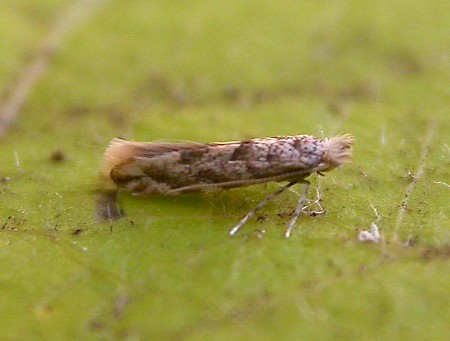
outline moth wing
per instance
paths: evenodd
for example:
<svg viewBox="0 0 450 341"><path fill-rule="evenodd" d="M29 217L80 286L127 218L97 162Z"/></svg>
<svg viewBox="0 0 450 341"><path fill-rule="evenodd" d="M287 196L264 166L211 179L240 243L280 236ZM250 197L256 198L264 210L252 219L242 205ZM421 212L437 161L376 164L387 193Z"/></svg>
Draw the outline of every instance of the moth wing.
<svg viewBox="0 0 450 341"><path fill-rule="evenodd" d="M149 143L137 143L136 153L135 157L153 157L158 156L162 154L173 152L178 152L188 150L193 150L206 148L206 144L199 143L193 142L151 142Z"/></svg>
<svg viewBox="0 0 450 341"><path fill-rule="evenodd" d="M191 142L138 142L128 141L116 138L114 138L105 152L101 173L106 176L109 176L110 171L115 167L124 163L129 162L129 160L143 158L153 158L166 153L188 150L192 150L205 148L206 144Z"/></svg>

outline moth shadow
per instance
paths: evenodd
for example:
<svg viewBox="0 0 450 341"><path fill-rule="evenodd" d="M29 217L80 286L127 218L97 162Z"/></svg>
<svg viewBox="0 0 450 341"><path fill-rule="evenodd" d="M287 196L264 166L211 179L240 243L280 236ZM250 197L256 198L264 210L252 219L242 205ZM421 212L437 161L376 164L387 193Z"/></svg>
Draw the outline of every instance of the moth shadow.
<svg viewBox="0 0 450 341"><path fill-rule="evenodd" d="M268 195L281 186L274 184L265 184L263 185L258 185L247 188L237 188L233 189L202 193L192 193L175 196L167 196L155 195L138 197L126 192L100 195L97 204L97 216L99 220L108 221L116 220L126 216L131 218L135 218L140 215L145 215L171 217L190 217L197 216L224 217L228 218L230 215L238 217L246 213L252 209ZM272 203L263 209L266 214L274 214L279 213L281 204L283 212L286 210L291 211L297 199L297 194L289 192L281 196L274 199Z"/></svg>

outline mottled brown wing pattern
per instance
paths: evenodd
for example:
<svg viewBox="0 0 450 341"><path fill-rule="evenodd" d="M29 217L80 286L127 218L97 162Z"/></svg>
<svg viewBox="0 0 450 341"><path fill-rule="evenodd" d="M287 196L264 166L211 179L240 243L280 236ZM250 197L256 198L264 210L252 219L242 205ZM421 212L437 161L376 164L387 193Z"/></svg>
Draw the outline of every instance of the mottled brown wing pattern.
<svg viewBox="0 0 450 341"><path fill-rule="evenodd" d="M321 148L321 141L307 136L302 136L297 139L287 138L266 138L233 143L196 144L198 143L180 144L142 143L134 146L133 153L128 159L112 168L110 176L121 187L142 195L155 193L170 195L216 188L228 188L237 187L270 181L279 181L296 177L303 178L310 174L320 164L323 152ZM302 148L305 139L309 139L310 144L309 149Z"/></svg>

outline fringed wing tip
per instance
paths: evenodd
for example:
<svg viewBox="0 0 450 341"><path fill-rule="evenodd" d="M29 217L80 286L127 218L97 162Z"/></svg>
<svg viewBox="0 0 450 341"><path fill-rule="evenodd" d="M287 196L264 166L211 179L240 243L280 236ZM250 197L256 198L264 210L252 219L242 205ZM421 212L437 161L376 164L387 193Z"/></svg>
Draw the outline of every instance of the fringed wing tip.
<svg viewBox="0 0 450 341"><path fill-rule="evenodd" d="M110 143L104 154L103 163L100 172L103 177L108 178L112 168L130 158L134 153L134 144L131 142L123 140L118 138L113 138Z"/></svg>
<svg viewBox="0 0 450 341"><path fill-rule="evenodd" d="M353 146L355 140L353 136L349 134L342 134L333 137L325 141L325 147L326 149L324 158L328 163L334 167L337 167L343 164L349 163L351 162Z"/></svg>

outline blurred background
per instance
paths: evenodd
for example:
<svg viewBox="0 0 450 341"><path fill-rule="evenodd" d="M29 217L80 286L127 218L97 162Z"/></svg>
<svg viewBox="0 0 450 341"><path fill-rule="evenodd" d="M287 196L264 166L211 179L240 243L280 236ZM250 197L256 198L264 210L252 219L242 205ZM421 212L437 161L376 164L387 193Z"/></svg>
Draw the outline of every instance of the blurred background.
<svg viewBox="0 0 450 341"><path fill-rule="evenodd" d="M4 100L17 89L18 83L32 61L41 60L43 69L24 102L29 106L23 114L82 116L93 112L108 119L122 118L134 132L123 130L122 134L135 135L139 119L164 109L173 114L185 107L210 106L215 109L233 106L236 111L226 116L245 115L246 111L262 104L272 105L274 101L295 101L305 106L316 99L324 106L320 111L340 115L355 114L350 107L355 101L379 105L395 105L417 109L440 109L440 99L447 99L449 70L448 5L447 1L366 1L362 3L351 1L227 1L127 1L48 1L4 1L2 5L1 83ZM235 126L236 133L228 131L222 137L215 133L207 138L224 138L265 133L257 128ZM304 121L314 120L314 115L299 113L292 122L296 132L302 132ZM166 132L147 132L149 139L166 137ZM270 123L251 122L252 126L265 125L272 126L273 121L269 116ZM288 133L284 127L272 130L279 134ZM273 117L282 118L284 113L278 112ZM330 120L321 118L320 125Z"/></svg>

